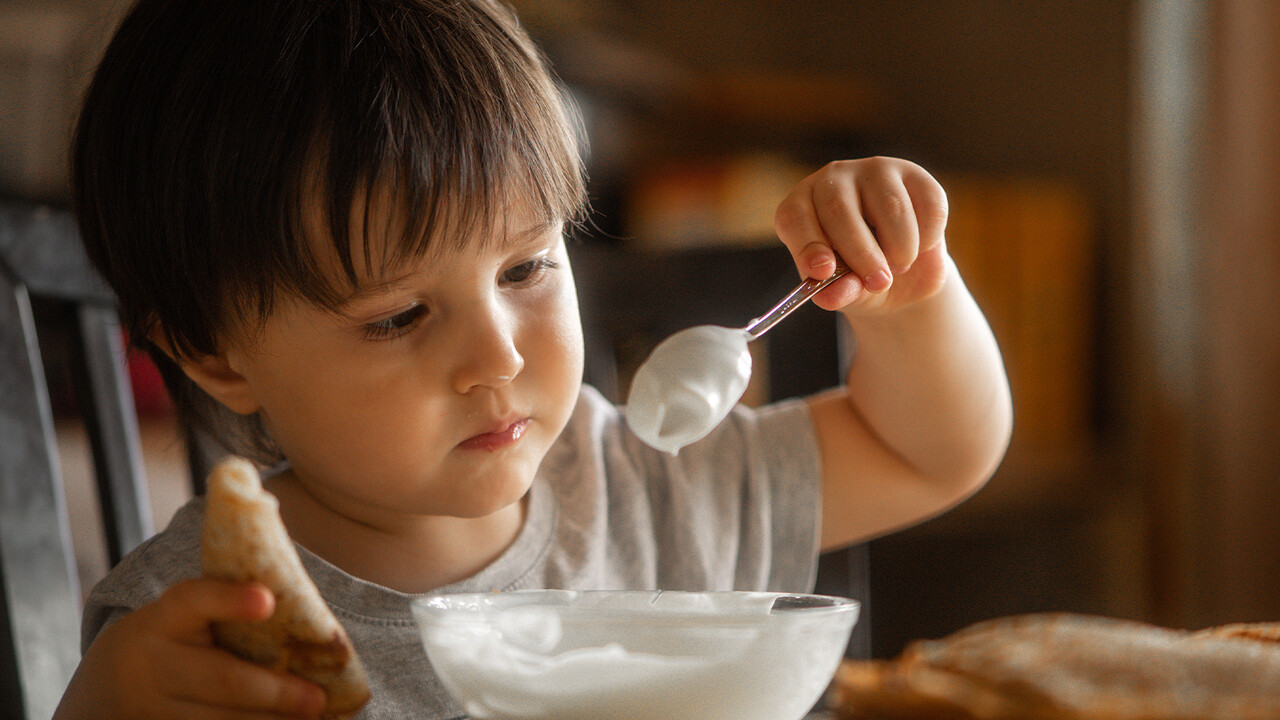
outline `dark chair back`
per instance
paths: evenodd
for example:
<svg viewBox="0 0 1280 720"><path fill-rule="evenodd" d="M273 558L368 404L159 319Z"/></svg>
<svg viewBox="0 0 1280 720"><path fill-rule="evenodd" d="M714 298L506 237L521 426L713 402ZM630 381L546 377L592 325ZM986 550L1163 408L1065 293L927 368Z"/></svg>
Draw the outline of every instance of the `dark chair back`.
<svg viewBox="0 0 1280 720"><path fill-rule="evenodd" d="M705 323L739 327L770 309L800 282L788 252L779 243L763 247L725 247L651 253L629 251L607 243L585 240L569 249L581 303L586 349L584 379L616 403L624 401L630 373L657 343L679 329ZM841 338L846 326L833 314L807 304L768 332L766 400L808 395L840 384L847 364ZM861 544L820 557L816 592L856 598L863 605L849 648L850 657L870 658L870 615L867 547Z"/></svg>
<svg viewBox="0 0 1280 720"><path fill-rule="evenodd" d="M112 564L151 534L152 526L133 399L125 371L123 343L111 293L89 267L69 213L8 201L0 203L0 589L0 714L4 718L49 718L78 663L81 596L62 489L51 402L36 327L66 340L73 367L71 378L91 442L108 557Z"/></svg>

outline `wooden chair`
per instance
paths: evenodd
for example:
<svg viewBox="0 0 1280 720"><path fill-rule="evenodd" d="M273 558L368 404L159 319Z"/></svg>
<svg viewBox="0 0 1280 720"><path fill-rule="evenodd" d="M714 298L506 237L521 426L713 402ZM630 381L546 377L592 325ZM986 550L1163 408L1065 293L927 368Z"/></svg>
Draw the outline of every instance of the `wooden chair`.
<svg viewBox="0 0 1280 720"><path fill-rule="evenodd" d="M153 532L133 399L125 372L123 343L112 294L89 267L69 213L4 200L0 206L0 550L0 717L33 719L50 717L78 662L81 597L58 460L51 403L37 333L53 332L63 342L73 361L72 384L90 437L109 562L114 563Z"/></svg>
<svg viewBox="0 0 1280 720"><path fill-rule="evenodd" d="M629 251L597 241L584 240L569 249L581 304L586 348L584 379L616 403L624 400L630 371L661 340L677 330L704 323L739 327L769 309L799 283L791 258L783 246L711 248L655 253ZM841 350L844 326L835 315L808 304L768 332L766 400L808 395L840 383L847 363ZM863 605L848 651L850 657L869 658L871 650L868 557L865 544L821 556L816 591L858 599Z"/></svg>

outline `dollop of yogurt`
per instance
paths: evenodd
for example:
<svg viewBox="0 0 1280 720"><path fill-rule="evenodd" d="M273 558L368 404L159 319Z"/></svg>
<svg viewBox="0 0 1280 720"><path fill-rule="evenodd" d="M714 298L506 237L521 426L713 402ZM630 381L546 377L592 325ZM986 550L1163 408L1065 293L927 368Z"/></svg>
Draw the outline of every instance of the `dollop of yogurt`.
<svg viewBox="0 0 1280 720"><path fill-rule="evenodd" d="M633 379L625 411L627 422L635 434L652 447L672 454L707 435L725 418L744 393L751 375L752 361L748 349L749 335L745 330L712 325L699 325L680 331L662 341L637 370Z"/></svg>

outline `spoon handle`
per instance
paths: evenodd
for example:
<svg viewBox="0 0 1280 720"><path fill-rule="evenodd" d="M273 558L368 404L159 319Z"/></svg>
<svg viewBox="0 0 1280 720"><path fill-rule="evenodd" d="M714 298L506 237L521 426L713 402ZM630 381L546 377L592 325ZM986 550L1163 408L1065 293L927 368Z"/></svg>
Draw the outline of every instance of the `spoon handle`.
<svg viewBox="0 0 1280 720"><path fill-rule="evenodd" d="M750 340L755 340L827 286L849 272L849 268L841 263L837 267L831 276L821 280L811 278L807 279L775 306L763 315L751 321L744 329Z"/></svg>

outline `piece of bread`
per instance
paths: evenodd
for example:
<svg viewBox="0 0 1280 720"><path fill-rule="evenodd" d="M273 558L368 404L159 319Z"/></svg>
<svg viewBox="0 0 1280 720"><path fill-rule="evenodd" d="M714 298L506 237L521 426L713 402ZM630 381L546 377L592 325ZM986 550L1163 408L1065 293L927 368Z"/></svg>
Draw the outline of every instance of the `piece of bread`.
<svg viewBox="0 0 1280 720"><path fill-rule="evenodd" d="M326 720L341 720L352 717L370 698L366 676L349 638L320 595L304 568L279 516L277 499L263 488L256 468L245 459L233 457L221 462L210 475L207 485L202 542L202 570L206 577L237 581L256 581L265 585L275 594L275 611L269 619L259 622L219 622L212 627L217 644L254 663L297 674L324 687L328 701L322 717Z"/></svg>
<svg viewBox="0 0 1280 720"><path fill-rule="evenodd" d="M1237 623L1207 628L1199 632L1207 636L1247 640L1259 642L1280 643L1280 622Z"/></svg>
<svg viewBox="0 0 1280 720"><path fill-rule="evenodd" d="M842 720L1221 720L1276 720L1280 715L1280 643L1275 642L1274 625L1227 627L1198 632L1173 630L1133 621L1074 614L1031 614L980 622L942 639L912 643L899 657L889 661L845 661L837 672L827 702Z"/></svg>

